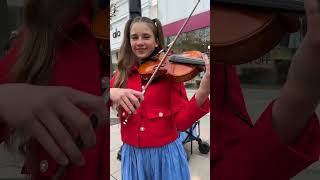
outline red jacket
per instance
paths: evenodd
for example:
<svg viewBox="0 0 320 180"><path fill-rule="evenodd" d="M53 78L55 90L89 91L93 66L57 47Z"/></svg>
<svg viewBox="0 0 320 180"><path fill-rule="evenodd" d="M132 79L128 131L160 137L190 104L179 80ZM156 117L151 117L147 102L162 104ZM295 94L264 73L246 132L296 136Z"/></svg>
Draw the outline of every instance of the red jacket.
<svg viewBox="0 0 320 180"><path fill-rule="evenodd" d="M66 30L71 30L76 27L78 28L82 28L81 35L77 36L69 36L76 39L73 41L65 41L64 48L60 50L56 59L53 74L53 85L73 87L72 88L97 95L102 95L101 84L100 59L95 37L91 32L90 14L88 10L89 5L82 12L70 25ZM109 151L109 125L107 122L105 128L96 130L97 144L91 149L82 151L86 161L86 165L82 167L74 166L68 169L63 179L68 180L75 179L80 180L109 179ZM36 165L33 175L34 179L39 180L51 179L56 170L58 165L39 143L35 143L34 147L36 155L36 161L31 163ZM7 83L6 76L15 61L18 52L20 41L12 49L6 57L0 61L0 83ZM39 165L44 162L48 162L48 168L44 168L46 171L40 172ZM26 174L28 172L29 166L25 165L24 169ZM4 132L4 128L2 125L0 132Z"/></svg>
<svg viewBox="0 0 320 180"><path fill-rule="evenodd" d="M244 100L242 95L239 81L234 67L229 65L215 65L213 67L213 100L213 109L212 113L213 121L211 131L213 145L211 151L211 179L220 180L228 180L232 179L243 180L285 180L292 177L312 163L319 159L320 149L320 134L319 121L315 115L311 116L308 124L295 143L290 146L282 142L272 128L271 117L272 119L272 103L270 104L254 126L253 126L246 110Z"/></svg>
<svg viewBox="0 0 320 180"><path fill-rule="evenodd" d="M210 106L209 97L201 107L198 107L194 97L189 101L188 100L185 88L183 83L178 83L171 80L167 77L162 77L153 82L152 82L146 91L143 101L137 111L137 113L129 118L127 124L121 123L121 131L122 141L127 144L137 147L156 147L165 145L177 139L178 135L177 130L183 131L191 127L193 123L194 123L207 113L209 112ZM142 80L137 70L137 65L132 70L130 76L128 77L127 88L133 89L142 92L142 86L145 86L147 82ZM120 121L123 122L127 115L126 112L120 116ZM115 75L111 81L110 87L112 87L115 80Z"/></svg>

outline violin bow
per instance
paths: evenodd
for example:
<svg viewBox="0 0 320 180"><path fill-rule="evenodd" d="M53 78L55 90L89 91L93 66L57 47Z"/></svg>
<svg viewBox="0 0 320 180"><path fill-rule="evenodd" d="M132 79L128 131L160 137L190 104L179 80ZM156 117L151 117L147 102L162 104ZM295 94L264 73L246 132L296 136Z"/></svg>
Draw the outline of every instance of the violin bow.
<svg viewBox="0 0 320 180"><path fill-rule="evenodd" d="M162 57L160 62L145 86L142 90L142 95L144 95L147 89L155 77L164 61L168 55L172 48L175 43L182 32L182 31L191 17L199 3L200 3L200 0L198 0L192 11L180 29L175 38L168 46L169 46L168 50L166 52L163 57ZM130 117L130 115L129 114L125 120L124 119L124 123L125 125ZM164 50L164 49L160 51L163 52Z"/></svg>
<svg viewBox="0 0 320 180"><path fill-rule="evenodd" d="M144 96L144 94L145 92L148 87L155 77L161 66L164 62L164 61L168 55L175 43L182 32L182 31L191 17L199 3L200 3L200 0L198 0L198 1L192 11L188 17L185 21L183 25L180 29L175 38L169 45L170 45L167 51L163 57L162 58L158 66L145 86L145 87L142 92Z"/></svg>
<svg viewBox="0 0 320 180"><path fill-rule="evenodd" d="M156 54L158 55L162 53L164 50L165 52L165 48L161 50ZM172 42L168 44L166 48L168 48L174 43Z"/></svg>

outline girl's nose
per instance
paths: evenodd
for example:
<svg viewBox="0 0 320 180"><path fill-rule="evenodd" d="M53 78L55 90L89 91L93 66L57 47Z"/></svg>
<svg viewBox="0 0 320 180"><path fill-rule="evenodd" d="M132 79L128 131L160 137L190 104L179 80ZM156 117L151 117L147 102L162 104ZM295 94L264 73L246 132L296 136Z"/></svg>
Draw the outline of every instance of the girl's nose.
<svg viewBox="0 0 320 180"><path fill-rule="evenodd" d="M137 45L144 45L144 43L143 39L140 39L140 37L137 41Z"/></svg>

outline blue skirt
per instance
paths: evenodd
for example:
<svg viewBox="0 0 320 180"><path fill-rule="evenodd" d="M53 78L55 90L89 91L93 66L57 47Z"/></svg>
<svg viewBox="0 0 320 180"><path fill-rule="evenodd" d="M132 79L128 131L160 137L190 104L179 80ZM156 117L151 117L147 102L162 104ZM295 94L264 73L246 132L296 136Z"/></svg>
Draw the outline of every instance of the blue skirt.
<svg viewBox="0 0 320 180"><path fill-rule="evenodd" d="M189 170L186 153L183 146L182 142L178 139L173 142L167 145L161 147L153 148L138 148L125 144L123 144L121 158L122 156L122 180L183 180L189 180L190 178Z"/></svg>

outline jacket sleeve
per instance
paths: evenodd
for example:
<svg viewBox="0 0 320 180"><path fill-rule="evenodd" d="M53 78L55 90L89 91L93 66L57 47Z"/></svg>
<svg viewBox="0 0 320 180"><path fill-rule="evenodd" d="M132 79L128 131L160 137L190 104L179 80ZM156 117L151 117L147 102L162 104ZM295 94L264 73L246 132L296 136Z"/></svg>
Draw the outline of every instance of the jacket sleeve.
<svg viewBox="0 0 320 180"><path fill-rule="evenodd" d="M110 80L110 88L113 88L115 80L116 74L117 73L115 73ZM113 105L111 99L112 98L109 98L108 105L110 107Z"/></svg>
<svg viewBox="0 0 320 180"><path fill-rule="evenodd" d="M272 126L272 109L273 103L270 104L253 127L247 112L240 86L234 67L215 65L213 70L215 79L213 81L214 92L213 113L212 115L214 119L212 125L213 140L212 149L212 159L211 172L213 179L226 180L232 179L243 180L282 180L291 178L312 163L318 160L320 151L320 134L319 121L315 114L309 118L309 122L301 133L295 144L289 146L281 141Z"/></svg>
<svg viewBox="0 0 320 180"><path fill-rule="evenodd" d="M212 174L214 175L214 179L225 180L229 179L250 180L270 180L268 179L279 180L288 179L292 177L314 162L318 160L320 151L320 134L319 121L315 114L310 118L308 124L297 140L295 144L290 146L282 142L274 131L272 125L272 103L262 115L254 128L250 129L240 138L240 142L232 148L225 149L220 158L212 167Z"/></svg>
<svg viewBox="0 0 320 180"><path fill-rule="evenodd" d="M192 97L190 101L188 100L186 90L183 83L172 82L170 93L171 95L171 108L173 113L176 126L178 130L183 131L191 127L193 123L194 123L210 111L210 101L208 97L207 99L201 107L198 106L196 102L195 96Z"/></svg>

